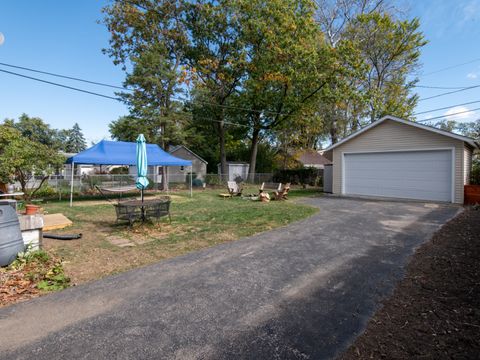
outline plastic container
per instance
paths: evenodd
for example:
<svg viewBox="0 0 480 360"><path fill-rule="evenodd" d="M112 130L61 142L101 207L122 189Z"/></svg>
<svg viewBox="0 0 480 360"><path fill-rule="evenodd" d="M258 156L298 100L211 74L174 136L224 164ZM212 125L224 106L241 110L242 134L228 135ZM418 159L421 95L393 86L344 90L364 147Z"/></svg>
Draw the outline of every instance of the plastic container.
<svg viewBox="0 0 480 360"><path fill-rule="evenodd" d="M0 266L6 266L15 260L18 253L24 251L24 244L20 228L18 217L16 213L10 204L4 202L0 202Z"/></svg>

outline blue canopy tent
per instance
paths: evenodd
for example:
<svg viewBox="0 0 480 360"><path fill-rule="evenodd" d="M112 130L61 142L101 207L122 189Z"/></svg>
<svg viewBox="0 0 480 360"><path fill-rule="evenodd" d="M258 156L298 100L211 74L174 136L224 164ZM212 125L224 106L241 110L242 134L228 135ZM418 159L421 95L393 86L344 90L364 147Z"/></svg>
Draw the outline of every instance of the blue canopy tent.
<svg viewBox="0 0 480 360"><path fill-rule="evenodd" d="M72 165L70 204L72 206L73 198L73 184L74 168L75 164L80 165L136 165L136 142L127 142L102 140L95 145L67 159L66 163ZM149 166L193 166L191 161L178 158L169 154L163 150L156 144L147 144L147 157Z"/></svg>

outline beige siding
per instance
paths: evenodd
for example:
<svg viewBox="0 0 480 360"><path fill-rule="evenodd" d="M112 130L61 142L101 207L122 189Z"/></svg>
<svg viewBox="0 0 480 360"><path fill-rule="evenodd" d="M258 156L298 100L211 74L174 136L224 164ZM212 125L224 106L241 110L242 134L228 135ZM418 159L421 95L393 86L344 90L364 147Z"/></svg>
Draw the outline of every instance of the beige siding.
<svg viewBox="0 0 480 360"><path fill-rule="evenodd" d="M463 141L454 139L412 126L388 120L387 120L378 125L337 147L333 149L333 193L341 194L342 190L342 154L346 152L415 150L442 148L455 148L455 156L454 197L456 203L463 203L464 166L463 162L464 152L464 145Z"/></svg>
<svg viewBox="0 0 480 360"><path fill-rule="evenodd" d="M470 182L470 178L472 163L472 150L469 146L465 145L464 149L463 160L463 164L464 170L463 168L464 180L464 184L469 186Z"/></svg>

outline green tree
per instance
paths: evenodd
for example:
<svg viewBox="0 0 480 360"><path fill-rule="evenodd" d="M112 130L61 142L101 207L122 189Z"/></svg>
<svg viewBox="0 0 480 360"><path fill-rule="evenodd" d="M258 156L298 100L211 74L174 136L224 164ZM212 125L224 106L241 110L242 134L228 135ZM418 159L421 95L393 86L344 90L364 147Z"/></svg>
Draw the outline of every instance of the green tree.
<svg viewBox="0 0 480 360"><path fill-rule="evenodd" d="M29 117L27 114L23 113L19 118L17 122L12 119L6 119L4 122L6 125L11 126L18 130L21 134L23 136L33 141L41 143L50 147L58 148L60 144L57 137L57 130L51 128L49 124L45 123L41 118L35 117Z"/></svg>
<svg viewBox="0 0 480 360"><path fill-rule="evenodd" d="M480 119L474 120L476 121L458 123L457 128L460 133L464 135L472 138L478 140L480 140Z"/></svg>
<svg viewBox="0 0 480 360"><path fill-rule="evenodd" d="M54 149L37 141L34 141L25 137L16 129L8 125L0 125L0 180L7 183L17 181L20 183L22 191L26 200L30 199L42 186L56 167L61 166L65 159ZM34 177L40 177L39 181Z"/></svg>
<svg viewBox="0 0 480 360"><path fill-rule="evenodd" d="M288 129L291 135L296 129L304 128L308 121L314 117L315 106L323 88L334 71L331 54L324 45L322 37L314 18L314 3L308 0L273 0L269 1L257 0L236 0L239 23L242 30L241 40L245 44L247 64L244 80L237 99L242 108L251 110L240 111L239 120L244 122L250 129L249 134L251 142L250 155L250 179L255 174L258 145L264 136L267 136L278 130Z"/></svg>
<svg viewBox="0 0 480 360"><path fill-rule="evenodd" d="M241 82L244 75L246 63L246 54L245 47L242 41L242 29L238 21L238 14L235 0L200 0L192 3L185 1L185 26L188 36L188 41L185 48L185 69L187 73L187 79L191 80L197 94L197 102L200 97L204 102L196 105L204 108L203 113L208 113L215 128L218 139L221 172L226 173L227 152L226 145L228 126L227 113L232 97L241 86Z"/></svg>
<svg viewBox="0 0 480 360"><path fill-rule="evenodd" d="M80 127L76 122L73 127L67 132L68 136L65 148L66 152L71 153L77 153L82 151L86 149L86 141Z"/></svg>
<svg viewBox="0 0 480 360"><path fill-rule="evenodd" d="M103 21L111 34L110 47L103 51L113 59L115 64L121 65L127 72L124 86L130 90L119 94L130 109L130 115L114 122L111 127L114 131L128 128L126 122L131 121L137 126L143 120L146 124L141 127L145 134L150 134L150 142L154 141L166 149L172 143L177 143L182 136L183 125L185 118L176 114L180 109L173 97L181 93L180 85L182 76L181 68L185 33L180 15L183 9L182 2L165 1L129 0L118 0L103 9L105 16ZM115 137L121 133L111 133ZM121 122L116 126L117 121Z"/></svg>
<svg viewBox="0 0 480 360"><path fill-rule="evenodd" d="M362 91L367 95L368 107L368 116L371 123L386 115L391 115L407 119L413 119L413 111L418 101L418 95L412 94L412 90L418 79L407 79L418 69L421 48L428 43L419 29L420 25L418 18L410 20L394 20L391 15L374 12L360 15L352 22L347 31L346 37L352 41L361 52L361 56L367 67L367 75L361 86Z"/></svg>

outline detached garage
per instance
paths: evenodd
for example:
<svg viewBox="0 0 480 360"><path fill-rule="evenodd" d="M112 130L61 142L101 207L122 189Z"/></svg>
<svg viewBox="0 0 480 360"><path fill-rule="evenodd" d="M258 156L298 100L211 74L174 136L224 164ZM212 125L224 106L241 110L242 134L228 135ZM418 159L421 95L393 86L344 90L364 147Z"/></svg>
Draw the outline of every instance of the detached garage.
<svg viewBox="0 0 480 360"><path fill-rule="evenodd" d="M480 147L473 139L417 123L388 116L373 123L326 149L325 155L333 161L332 192L338 194L411 199L463 203L464 185L468 183L473 149Z"/></svg>

